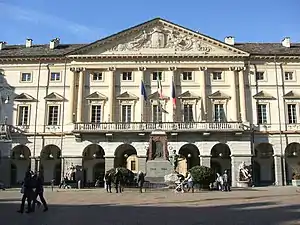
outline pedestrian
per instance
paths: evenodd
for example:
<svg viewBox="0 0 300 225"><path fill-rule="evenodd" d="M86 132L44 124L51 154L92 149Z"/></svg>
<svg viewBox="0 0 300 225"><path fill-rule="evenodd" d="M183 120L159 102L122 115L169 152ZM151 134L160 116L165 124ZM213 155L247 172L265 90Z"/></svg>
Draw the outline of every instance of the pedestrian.
<svg viewBox="0 0 300 225"><path fill-rule="evenodd" d="M225 170L223 176L223 191L231 191L230 188L230 182L227 170Z"/></svg>
<svg viewBox="0 0 300 225"><path fill-rule="evenodd" d="M222 176L218 173L217 172L217 177L216 181L218 190L222 191L224 190L223 186L224 188L224 183L223 176Z"/></svg>
<svg viewBox="0 0 300 225"><path fill-rule="evenodd" d="M143 186L145 181L145 174L141 171L139 171L137 175L137 181L140 193L142 193Z"/></svg>
<svg viewBox="0 0 300 225"><path fill-rule="evenodd" d="M116 193L122 193L122 192L123 176L121 171L119 170L121 169L116 168L115 173L114 182L115 180L114 184L115 182Z"/></svg>
<svg viewBox="0 0 300 225"><path fill-rule="evenodd" d="M28 170L25 174L25 176L21 191L22 195L23 194L20 207L20 208L21 209L16 212L23 213L24 211L25 202L27 199L28 208L26 212L26 213L30 213L32 210L32 199L34 194L33 191L33 184L32 175L30 170Z"/></svg>
<svg viewBox="0 0 300 225"><path fill-rule="evenodd" d="M190 171L187 172L187 177L185 179L186 183L187 181L188 191L187 189L188 193L192 188L192 193L194 193L194 184L192 174L191 175Z"/></svg>
<svg viewBox="0 0 300 225"><path fill-rule="evenodd" d="M34 195L34 199L32 207L32 211L35 211L35 205L37 198L38 196L44 207L44 212L48 211L48 207L45 199L43 193L44 195L44 181L43 177L41 173L37 173L39 174L36 174L36 183Z"/></svg>
<svg viewBox="0 0 300 225"><path fill-rule="evenodd" d="M111 172L107 172L105 176L105 185L107 193L112 193L111 189L112 181L112 176Z"/></svg>
<svg viewBox="0 0 300 225"><path fill-rule="evenodd" d="M51 181L51 189L53 193L54 188L55 180L54 177Z"/></svg>

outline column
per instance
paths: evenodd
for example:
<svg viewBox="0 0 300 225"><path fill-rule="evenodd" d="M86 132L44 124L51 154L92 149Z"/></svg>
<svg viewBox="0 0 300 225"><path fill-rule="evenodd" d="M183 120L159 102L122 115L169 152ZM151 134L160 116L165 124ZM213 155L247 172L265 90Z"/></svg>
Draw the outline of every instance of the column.
<svg viewBox="0 0 300 225"><path fill-rule="evenodd" d="M237 101L236 78L236 69L237 68L233 67L228 70L230 71L227 71L227 79L230 81L231 85L231 98L230 103L231 101L231 106L229 106L230 110L229 119L231 119L233 121L238 121L237 112ZM228 115L228 112L227 113Z"/></svg>
<svg viewBox="0 0 300 225"><path fill-rule="evenodd" d="M137 72L135 73L137 73L137 77L140 78L141 81L139 82L141 83L140 86L140 102L139 100L140 108L140 114L136 115L138 116L138 119L140 115L140 122L143 122L144 120L144 118L146 118L144 114L145 114L145 109L144 111L145 103L144 96L142 94L142 82L144 82L144 70L145 72L146 68L144 67L139 67ZM145 82L144 84L145 90L146 88ZM136 120L137 121L139 121L139 119ZM147 91L146 92L148 95Z"/></svg>
<svg viewBox="0 0 300 225"><path fill-rule="evenodd" d="M239 73L239 88L240 104L240 110L241 120L242 122L246 122L247 121L246 116L246 100L245 85L244 72L244 68L240 69L238 73Z"/></svg>
<svg viewBox="0 0 300 225"><path fill-rule="evenodd" d="M282 157L279 155L274 155L274 159L275 173L275 185L278 186L282 186L284 185L283 180L283 172L282 161Z"/></svg>
<svg viewBox="0 0 300 225"><path fill-rule="evenodd" d="M206 90L206 74L207 68L205 67L200 67L199 69L200 85L201 93L202 107L202 113L201 118L203 120L207 120L207 106L206 99L207 101Z"/></svg>
<svg viewBox="0 0 300 225"><path fill-rule="evenodd" d="M30 166L32 171L36 171L40 169L37 168L37 163L35 158L33 156L31 159L30 157L30 162L31 166Z"/></svg>
<svg viewBox="0 0 300 225"><path fill-rule="evenodd" d="M146 173L146 157L139 156L138 159L138 170L140 171L144 171L142 172Z"/></svg>
<svg viewBox="0 0 300 225"><path fill-rule="evenodd" d="M76 122L78 123L83 122L83 120L82 116L84 99L83 98L85 86L84 80L85 78L85 70L82 68L81 67L79 74L79 82L78 91L77 108L77 113Z"/></svg>
<svg viewBox="0 0 300 225"><path fill-rule="evenodd" d="M210 169L211 165L211 156L209 155L201 155L199 156L200 158L200 165L202 166L209 167Z"/></svg>
<svg viewBox="0 0 300 225"><path fill-rule="evenodd" d="M108 101L109 103L109 122L113 122L115 118L114 112L115 102L115 78L114 71L117 69L114 67L109 67L108 70L106 75L107 75L109 88L108 87L109 97Z"/></svg>
<svg viewBox="0 0 300 225"><path fill-rule="evenodd" d="M69 92L69 113L67 121L67 123L73 123L74 107L75 91L75 78L77 73L75 68L71 68L70 71L72 72L69 76L70 89Z"/></svg>
<svg viewBox="0 0 300 225"><path fill-rule="evenodd" d="M105 171L107 171L113 168L114 168L114 157L105 157Z"/></svg>
<svg viewBox="0 0 300 225"><path fill-rule="evenodd" d="M238 186L239 176L239 167L243 161L244 162L247 166L252 164L252 159L251 161L252 156L250 155L232 155L231 158L231 175L232 187L236 187Z"/></svg>

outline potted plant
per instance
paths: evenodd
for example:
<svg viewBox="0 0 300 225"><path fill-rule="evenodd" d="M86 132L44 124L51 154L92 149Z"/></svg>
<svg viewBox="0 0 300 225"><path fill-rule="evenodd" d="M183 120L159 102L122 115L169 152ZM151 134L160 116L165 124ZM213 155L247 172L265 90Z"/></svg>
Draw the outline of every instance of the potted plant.
<svg viewBox="0 0 300 225"><path fill-rule="evenodd" d="M294 169L294 171L292 179L292 186L300 186L300 170L299 168L295 168L297 169Z"/></svg>

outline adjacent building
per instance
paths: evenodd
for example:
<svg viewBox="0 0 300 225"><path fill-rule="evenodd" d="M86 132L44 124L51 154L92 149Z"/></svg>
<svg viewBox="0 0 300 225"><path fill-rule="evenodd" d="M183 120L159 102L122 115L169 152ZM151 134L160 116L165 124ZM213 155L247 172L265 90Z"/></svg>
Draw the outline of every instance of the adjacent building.
<svg viewBox="0 0 300 225"><path fill-rule="evenodd" d="M253 166L253 176L256 184L273 184L280 185L289 184L300 163L299 107L300 99L300 43L292 43L289 37L278 43L236 43L235 37L226 37L224 41L220 41L163 19L157 18L89 44L61 44L58 38L51 40L49 44L35 45L31 39L27 39L25 45L11 45L4 42L0 42L0 94L1 144L0 179L13 185L21 181L28 167L43 171L46 183L54 178L58 182L71 166L78 166L83 169L84 184L93 182L98 178L103 176L105 171L113 167L124 166L134 171L142 170L146 172L148 160L167 159L175 149L182 159L178 169L181 173L195 165L211 166L218 173L226 169L231 172L233 187L239 176L239 165L243 162Z"/></svg>

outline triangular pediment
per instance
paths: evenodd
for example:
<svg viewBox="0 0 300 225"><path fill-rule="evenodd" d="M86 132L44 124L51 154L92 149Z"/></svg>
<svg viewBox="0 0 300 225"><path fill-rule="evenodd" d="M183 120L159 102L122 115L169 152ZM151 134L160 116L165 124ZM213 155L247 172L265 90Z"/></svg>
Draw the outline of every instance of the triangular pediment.
<svg viewBox="0 0 300 225"><path fill-rule="evenodd" d="M255 99L260 99L271 100L275 99L275 97L263 91L261 91L259 92L252 97Z"/></svg>
<svg viewBox="0 0 300 225"><path fill-rule="evenodd" d="M178 25L163 19L158 18L125 30L103 39L99 40L74 51L70 55L72 58L72 55L107 55L115 56L120 55L158 55L186 55L229 56L248 56L249 54L233 46L200 33Z"/></svg>
<svg viewBox="0 0 300 225"><path fill-rule="evenodd" d="M152 100L167 100L170 98L166 96L163 96L163 98L161 98L159 93L157 92L159 91L157 91L153 93L148 96L149 99Z"/></svg>
<svg viewBox="0 0 300 225"><path fill-rule="evenodd" d="M178 96L178 99L198 99L201 97L194 94L189 91L187 91Z"/></svg>
<svg viewBox="0 0 300 225"><path fill-rule="evenodd" d="M219 91L217 91L209 95L208 96L209 99L228 99L232 98L230 96L223 93Z"/></svg>
<svg viewBox="0 0 300 225"><path fill-rule="evenodd" d="M64 99L64 97L55 92L53 92L51 93L44 98L46 101L63 101Z"/></svg>
<svg viewBox="0 0 300 225"><path fill-rule="evenodd" d="M126 91L127 92L124 92L116 97L117 100L138 100L139 98L135 95Z"/></svg>
<svg viewBox="0 0 300 225"><path fill-rule="evenodd" d="M283 96L285 99L300 99L300 95L296 93L295 93L292 91L291 91L287 93Z"/></svg>
<svg viewBox="0 0 300 225"><path fill-rule="evenodd" d="M96 91L97 92L95 92L91 94L86 97L87 100L101 100L103 101L107 100L107 97L104 95Z"/></svg>
<svg viewBox="0 0 300 225"><path fill-rule="evenodd" d="M25 102L35 101L35 98L30 95L25 93L22 93L18 95L14 98L14 101Z"/></svg>

